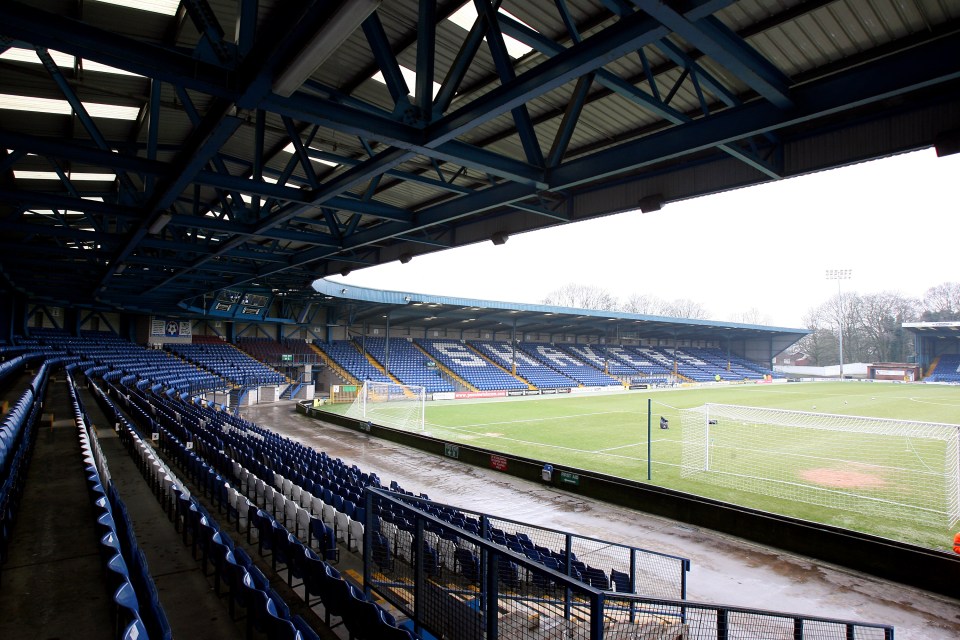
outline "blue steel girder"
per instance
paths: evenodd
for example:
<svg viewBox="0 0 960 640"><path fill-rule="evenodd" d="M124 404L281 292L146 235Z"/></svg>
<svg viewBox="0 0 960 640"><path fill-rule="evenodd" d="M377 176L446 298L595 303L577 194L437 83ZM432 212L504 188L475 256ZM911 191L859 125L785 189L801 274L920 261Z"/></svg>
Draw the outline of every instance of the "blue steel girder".
<svg viewBox="0 0 960 640"><path fill-rule="evenodd" d="M362 28L375 59L380 69L395 106L395 112L400 112L409 105L408 95L409 89L401 72L399 64L391 49L390 44L378 15L374 13L362 23Z"/></svg>
<svg viewBox="0 0 960 640"><path fill-rule="evenodd" d="M731 109L707 119L702 119L564 163L550 174L551 191L574 188L597 179L625 173L658 162L691 154L760 133L779 129L882 100L926 87L960 79L960 73L950 52L960 50L960 34L953 34L902 53L897 63L893 65L882 59L867 63L848 71L797 87L794 91L795 108L786 111L766 101L756 101ZM346 237L344 248L355 249L430 228L435 225L522 201L535 193L529 186L513 183L503 183L476 193L418 211L413 226L390 222ZM302 251L289 259L290 266L302 265L322 259L339 258L338 252L318 248Z"/></svg>
<svg viewBox="0 0 960 640"><path fill-rule="evenodd" d="M109 149L105 150L92 145L23 133L0 128L0 147L11 149L21 153L30 153L38 156L53 157L103 167L115 172L132 171L143 175L158 176L163 175L169 170L164 163L132 155L113 153Z"/></svg>
<svg viewBox="0 0 960 640"><path fill-rule="evenodd" d="M177 94L180 100L184 110L194 127L202 125L203 119L194 107L193 102L186 90L181 87L176 87ZM213 153L211 160L215 168L222 174L230 174L222 159L217 155ZM238 191L233 190L229 192L235 204L242 207L243 203ZM224 208L229 208L225 202Z"/></svg>
<svg viewBox="0 0 960 640"><path fill-rule="evenodd" d="M299 160L300 166L306 177L310 188L315 189L318 187L318 180L307 152L298 132L297 132L293 122L289 117L283 116L282 120L288 135L294 148L294 156Z"/></svg>
<svg viewBox="0 0 960 640"><path fill-rule="evenodd" d="M725 111L709 118L702 119L564 163L551 173L551 189L570 188L601 178L631 171L658 162L690 154L768 131L773 131L960 78L953 53L960 49L960 34L952 34L901 52L895 64L885 59L874 60L847 71L796 87L793 91L794 107L786 111L766 101L754 101Z"/></svg>
<svg viewBox="0 0 960 640"><path fill-rule="evenodd" d="M484 20L486 24L486 39L498 74L502 83L512 82L516 77L512 60L508 54L496 16L497 12L488 0L473 0L478 14L478 20ZM524 102L511 110L517 133L520 138L528 163L537 167L544 167L543 155L528 111Z"/></svg>
<svg viewBox="0 0 960 640"><path fill-rule="evenodd" d="M670 95L662 100L647 93L613 73L600 68L596 73L596 82L631 102L657 115L674 124L689 123L693 118L669 106ZM548 56L554 56L565 50L563 46L512 19L499 13L498 18L504 32ZM780 178L781 172L758 156L731 144L720 146L724 151L771 177ZM576 119L564 122L575 127Z"/></svg>
<svg viewBox="0 0 960 640"><path fill-rule="evenodd" d="M112 261L99 286L105 285L116 269L146 235L151 225L158 220L160 213L171 205L199 171L235 132L243 121L236 115L239 107L256 108L257 104L269 91L273 77L287 59L302 50L304 44L314 37L338 7L325 3L312 4L303 9L291 3L279 8L273 13L261 31L263 38L255 43L250 55L242 62L238 72L242 82L234 100L215 100L201 122L196 126L174 164L180 171L158 186L146 203L146 214L141 224L129 237L126 245ZM186 85L176 84L180 88Z"/></svg>
<svg viewBox="0 0 960 640"><path fill-rule="evenodd" d="M655 0L632 0L636 6L733 73L761 96L781 108L790 108L793 104L790 94L788 78L712 15L705 15L697 20L681 14L665 3Z"/></svg>
<svg viewBox="0 0 960 640"><path fill-rule="evenodd" d="M429 122L432 118L433 82L435 71L436 31L436 0L419 0L419 19L417 33L417 49L415 99L415 103L422 121Z"/></svg>
<svg viewBox="0 0 960 640"><path fill-rule="evenodd" d="M46 49L37 49L36 54L49 75L55 82L76 116L95 145L103 151L110 152L110 147L106 140L69 83ZM121 170L115 170L116 175L122 187L122 195L132 202L139 200L136 188L127 173Z"/></svg>
<svg viewBox="0 0 960 640"><path fill-rule="evenodd" d="M621 19L614 24L550 58L518 76L515 80L506 83L431 124L427 129L428 139L427 146L434 148L467 132L489 119L503 114L535 97L549 92L572 80L597 69L607 62L620 58L641 47L666 36L668 32L666 28L640 13Z"/></svg>
<svg viewBox="0 0 960 640"><path fill-rule="evenodd" d="M223 65L230 66L235 62L235 57L233 45L224 39L224 31L216 17L207 0L182 0L181 5L186 11L197 30L201 35L201 43L205 43L213 53L217 61ZM203 47L197 47L202 51Z"/></svg>
<svg viewBox="0 0 960 640"><path fill-rule="evenodd" d="M232 99L238 97L236 71L203 61L171 48L150 44L97 28L83 22L36 8L20 2L10 0L0 4L0 22L4 35L32 45L103 63L114 67L222 98Z"/></svg>
<svg viewBox="0 0 960 640"><path fill-rule="evenodd" d="M367 139L375 139L390 146L412 152L403 162L418 154L428 157L436 157L495 175L508 180L522 181L544 187L542 170L525 163L494 152L453 140L436 148L426 145L422 130L399 122L388 115L376 115L367 110L353 109L340 104L300 93L286 98L274 95L265 98L264 107L275 113L304 122L308 122Z"/></svg>

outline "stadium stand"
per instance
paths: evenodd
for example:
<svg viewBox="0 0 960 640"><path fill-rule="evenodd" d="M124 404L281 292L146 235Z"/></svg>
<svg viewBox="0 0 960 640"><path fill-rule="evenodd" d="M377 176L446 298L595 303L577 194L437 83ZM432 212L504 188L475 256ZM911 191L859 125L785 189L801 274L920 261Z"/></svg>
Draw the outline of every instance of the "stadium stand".
<svg viewBox="0 0 960 640"><path fill-rule="evenodd" d="M579 386L578 382L572 378L551 368L542 362L528 354L521 347L515 351L510 343L499 341L472 341L468 343L476 350L492 360L508 371L512 371L515 360L517 375L521 377L537 388L570 388Z"/></svg>
<svg viewBox="0 0 960 640"><path fill-rule="evenodd" d="M318 340L314 343L337 364L360 382L367 380L378 382L395 382L380 369L368 360L352 340L335 340L327 343Z"/></svg>
<svg viewBox="0 0 960 640"><path fill-rule="evenodd" d="M162 350L146 348L129 342L110 332L81 332L80 336L72 336L63 330L49 329L32 329L30 337L15 337L16 344L29 348L32 353L49 356L57 354L75 356L87 361L90 368L96 370L96 375L147 380L181 392L196 394L226 390L231 385L228 381L208 371L202 370Z"/></svg>
<svg viewBox="0 0 960 640"><path fill-rule="evenodd" d="M525 384L503 369L497 366L464 342L445 339L421 339L414 342L444 366L479 391L498 390L515 390L529 388Z"/></svg>
<svg viewBox="0 0 960 640"><path fill-rule="evenodd" d="M762 379L764 375L773 374L772 370L764 370L760 367L743 359L725 353L719 349L697 348L687 348L682 351L687 354L709 364L713 367L732 374L734 379L740 379L749 380Z"/></svg>
<svg viewBox="0 0 960 640"><path fill-rule="evenodd" d="M434 361L414 345L412 341L404 339L392 339L389 343L389 364L387 360L387 342L385 338L367 337L364 342L367 352L403 384L423 386L427 393L440 392L452 392L456 390L453 384L443 378L439 369L433 365ZM360 338L353 338L357 347L361 348Z"/></svg>
<svg viewBox="0 0 960 640"><path fill-rule="evenodd" d="M208 341L184 344L176 343L165 343L164 348L172 353L229 381L236 386L247 387L266 385L278 385L287 382L285 376L251 357L229 343Z"/></svg>
<svg viewBox="0 0 960 640"><path fill-rule="evenodd" d="M635 368L607 354L607 346L598 344L590 345L564 344L559 342L556 346L571 355L601 372L605 372L612 376L630 376L638 373Z"/></svg>
<svg viewBox="0 0 960 640"><path fill-rule="evenodd" d="M663 357L654 350L642 347L612 346L607 348L607 353L611 362L616 361L632 369L634 374L641 374L645 376L667 376L673 373L672 361Z"/></svg>
<svg viewBox="0 0 960 640"><path fill-rule="evenodd" d="M294 364L304 364L311 365L319 362L319 356L308 343L302 340L286 339L279 342L268 338L237 338L237 346L252 357L268 365L279 366ZM290 356L286 361L284 356Z"/></svg>
<svg viewBox="0 0 960 640"><path fill-rule="evenodd" d="M584 386L617 386L621 384L619 380L578 359L568 352L563 351L552 344L522 342L517 345L523 352L556 371L575 380Z"/></svg>
<svg viewBox="0 0 960 640"><path fill-rule="evenodd" d="M935 367L926 380L929 382L943 382L960 383L960 354L945 354L940 357Z"/></svg>

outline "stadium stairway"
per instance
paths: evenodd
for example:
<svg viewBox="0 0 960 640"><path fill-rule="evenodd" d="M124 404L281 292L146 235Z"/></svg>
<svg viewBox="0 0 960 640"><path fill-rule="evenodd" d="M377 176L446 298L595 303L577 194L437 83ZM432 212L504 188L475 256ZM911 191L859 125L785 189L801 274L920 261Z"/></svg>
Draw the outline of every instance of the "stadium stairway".
<svg viewBox="0 0 960 640"><path fill-rule="evenodd" d="M389 378L391 382L400 385L404 384L391 373L387 371L385 367L369 352L364 352L355 342L351 341L351 342L357 349L371 364L374 367L381 373Z"/></svg>
<svg viewBox="0 0 960 640"><path fill-rule="evenodd" d="M356 385L360 384L359 380L348 372L326 353L314 344L310 344L311 349L317 353L323 363L342 379L344 380L345 384Z"/></svg>
<svg viewBox="0 0 960 640"><path fill-rule="evenodd" d="M924 378L926 378L933 374L939 364L941 358L937 355L931 363L926 372Z"/></svg>

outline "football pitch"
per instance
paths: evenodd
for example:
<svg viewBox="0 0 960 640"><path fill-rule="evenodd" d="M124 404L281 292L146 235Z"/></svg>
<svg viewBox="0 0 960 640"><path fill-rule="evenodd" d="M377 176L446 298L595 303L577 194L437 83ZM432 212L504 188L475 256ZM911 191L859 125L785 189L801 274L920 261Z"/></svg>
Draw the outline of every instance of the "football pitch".
<svg viewBox="0 0 960 640"><path fill-rule="evenodd" d="M425 432L436 438L657 485L758 509L859 531L941 550L950 549L953 533L948 525L924 524L916 518L868 515L845 509L768 496L681 476L682 428L680 410L715 403L810 412L955 424L960 422L960 387L854 382L819 382L632 391L623 393L480 400L427 402L425 414ZM899 468L918 464L916 452L900 446L883 463ZM648 471L648 398L651 406L650 462ZM669 429L660 429L661 416L669 422ZM341 412L347 405L334 405L332 411ZM824 445L826 459L832 446Z"/></svg>

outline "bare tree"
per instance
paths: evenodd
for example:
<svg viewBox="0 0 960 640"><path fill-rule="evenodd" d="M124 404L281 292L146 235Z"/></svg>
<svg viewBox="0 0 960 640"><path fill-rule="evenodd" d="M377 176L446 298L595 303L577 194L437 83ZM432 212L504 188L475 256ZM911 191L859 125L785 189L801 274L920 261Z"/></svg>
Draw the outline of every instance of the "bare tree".
<svg viewBox="0 0 960 640"><path fill-rule="evenodd" d="M836 335L827 324L825 316L824 304L819 307L810 309L804 317L804 326L811 331L798 342L799 348L812 359L814 366L824 366L829 362L837 362L836 354L838 345Z"/></svg>
<svg viewBox="0 0 960 640"><path fill-rule="evenodd" d="M960 283L954 282L948 282L930 288L926 292L922 301L923 312L921 316L924 321L947 321L960 320Z"/></svg>
<svg viewBox="0 0 960 640"><path fill-rule="evenodd" d="M669 316L678 318L695 319L708 319L711 313L700 303L687 299L675 299L669 306Z"/></svg>
<svg viewBox="0 0 960 640"><path fill-rule="evenodd" d="M656 296L648 294L637 294L635 293L630 295L622 306L622 310L629 313L664 316L670 313L670 303Z"/></svg>
<svg viewBox="0 0 960 640"><path fill-rule="evenodd" d="M744 324L761 325L770 325L772 321L769 315L762 312L757 307L753 307L746 311L735 314L730 321Z"/></svg>
<svg viewBox="0 0 960 640"><path fill-rule="evenodd" d="M616 310L618 306L617 299L605 289L592 285L572 283L550 292L542 301L543 304L584 309L605 310Z"/></svg>
<svg viewBox="0 0 960 640"><path fill-rule="evenodd" d="M916 315L917 302L904 297L898 293L884 292L860 297L860 332L863 339L861 355L866 360L879 362L902 361L912 354L912 346L909 346L902 328L902 324L913 319Z"/></svg>

